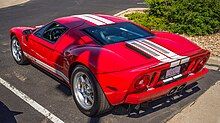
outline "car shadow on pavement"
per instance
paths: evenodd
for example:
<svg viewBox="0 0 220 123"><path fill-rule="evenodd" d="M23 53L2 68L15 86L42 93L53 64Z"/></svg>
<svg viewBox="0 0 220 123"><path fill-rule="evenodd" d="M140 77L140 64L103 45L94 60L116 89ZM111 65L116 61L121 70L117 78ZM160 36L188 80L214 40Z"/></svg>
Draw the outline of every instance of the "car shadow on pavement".
<svg viewBox="0 0 220 123"><path fill-rule="evenodd" d="M191 84L186 87L182 93L178 93L174 95L170 96L165 96L150 102L146 102L141 104L139 108L140 109L137 109L129 105L121 105L117 106L113 109L112 114L117 115L127 115L127 117L134 118L138 118L149 114L170 106L173 104L178 102L185 98L190 97L188 96L192 95L200 90L200 88L196 85L198 85L197 81L196 83Z"/></svg>
<svg viewBox="0 0 220 123"><path fill-rule="evenodd" d="M38 66L34 64L30 64L38 70L42 72L46 75L50 77L59 83L61 83L55 88L58 90L64 93L64 95L69 96L71 96L72 95L71 90L63 81L51 74L45 70Z"/></svg>
<svg viewBox="0 0 220 123"><path fill-rule="evenodd" d="M86 123L99 123L100 121L100 117L92 117L94 118L89 118L88 122Z"/></svg>
<svg viewBox="0 0 220 123"><path fill-rule="evenodd" d="M2 102L0 100L0 123L17 123L17 122L15 118L16 115L22 114L22 112L12 111Z"/></svg>
<svg viewBox="0 0 220 123"><path fill-rule="evenodd" d="M62 92L67 96L71 96L72 94L71 89L64 84L60 83L56 88L60 91Z"/></svg>

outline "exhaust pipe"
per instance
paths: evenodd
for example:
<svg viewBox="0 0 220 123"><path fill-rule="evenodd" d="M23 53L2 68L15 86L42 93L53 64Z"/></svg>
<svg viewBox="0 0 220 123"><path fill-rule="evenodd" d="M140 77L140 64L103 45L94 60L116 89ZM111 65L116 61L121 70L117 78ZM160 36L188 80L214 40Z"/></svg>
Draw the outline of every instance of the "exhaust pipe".
<svg viewBox="0 0 220 123"><path fill-rule="evenodd" d="M182 91L186 86L186 84L185 84L175 87L168 92L167 96L169 96L173 95L178 92L182 92Z"/></svg>
<svg viewBox="0 0 220 123"><path fill-rule="evenodd" d="M182 92L186 86L186 84L182 84L184 85L179 86L177 90L175 91L179 92Z"/></svg>
<svg viewBox="0 0 220 123"><path fill-rule="evenodd" d="M176 91L178 88L179 87L175 87L169 91L167 95L168 96L170 96L176 93Z"/></svg>

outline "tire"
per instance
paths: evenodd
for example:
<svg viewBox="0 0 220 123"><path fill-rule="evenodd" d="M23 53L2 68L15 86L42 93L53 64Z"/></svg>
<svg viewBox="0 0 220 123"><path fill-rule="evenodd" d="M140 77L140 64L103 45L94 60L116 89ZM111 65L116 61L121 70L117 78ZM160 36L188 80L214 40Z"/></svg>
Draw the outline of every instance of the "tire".
<svg viewBox="0 0 220 123"><path fill-rule="evenodd" d="M79 110L84 114L90 117L92 117L97 116L106 112L110 110L111 108L111 107L102 90L100 86L95 77L89 69L82 65L77 65L73 71L71 75L72 89L72 94L75 102ZM93 106L87 107L86 107L82 105L82 101L78 101L80 100L79 96L81 93L81 91L78 95L79 90L82 90L77 88L84 88L80 86L81 87L77 86L80 85L78 79L80 74L84 74L85 75L80 76L84 78L84 83L85 81L85 80L90 83L90 84L93 89L93 91L90 90L92 89L86 89L88 92L88 90L92 92L90 93L93 93L93 96L90 97L93 97L93 104L90 104ZM85 96L80 96L83 97ZM89 79L86 79L87 78Z"/></svg>
<svg viewBox="0 0 220 123"><path fill-rule="evenodd" d="M11 52L13 57L17 64L21 65L25 65L29 63L28 60L25 56L21 47L20 43L16 37L17 36L12 36L11 39ZM19 59L18 56L16 58L16 54L19 55ZM15 44L16 42L17 46L15 46ZM15 53L16 52L18 53Z"/></svg>

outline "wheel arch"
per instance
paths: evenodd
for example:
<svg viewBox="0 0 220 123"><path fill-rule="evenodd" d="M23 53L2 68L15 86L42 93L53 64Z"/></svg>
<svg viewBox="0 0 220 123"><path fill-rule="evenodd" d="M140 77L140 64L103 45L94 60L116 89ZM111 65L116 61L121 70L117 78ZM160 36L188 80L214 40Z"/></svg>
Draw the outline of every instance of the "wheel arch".
<svg viewBox="0 0 220 123"><path fill-rule="evenodd" d="M13 36L17 36L16 35L14 32L10 32L10 38L11 40Z"/></svg>
<svg viewBox="0 0 220 123"><path fill-rule="evenodd" d="M72 72L77 65L81 65L87 68L88 69L90 69L88 70L94 74L92 75L95 75L96 69L94 65L92 65L92 63L86 61L85 59L79 58L79 56L77 57L76 55L74 59L76 60L73 61L69 59L68 62L69 60L70 65L68 71L68 78L71 79L71 76ZM71 59L73 58L72 56Z"/></svg>
<svg viewBox="0 0 220 123"><path fill-rule="evenodd" d="M10 36L10 40L13 36L16 36L16 38L20 38L18 37L23 34L21 34L21 29L16 28L18 27L14 27L10 29L9 32Z"/></svg>
<svg viewBox="0 0 220 123"><path fill-rule="evenodd" d="M78 62L73 62L70 66L68 71L68 75L69 81L71 78L71 76L72 72L77 65L81 65L86 66L82 63L77 61Z"/></svg>

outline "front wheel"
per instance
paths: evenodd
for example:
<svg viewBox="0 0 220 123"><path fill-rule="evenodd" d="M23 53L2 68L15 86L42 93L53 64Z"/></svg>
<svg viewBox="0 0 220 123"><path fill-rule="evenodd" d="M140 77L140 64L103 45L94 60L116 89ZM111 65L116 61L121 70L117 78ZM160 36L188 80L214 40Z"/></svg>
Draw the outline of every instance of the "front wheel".
<svg viewBox="0 0 220 123"><path fill-rule="evenodd" d="M16 37L17 36L12 36L11 41L11 49L12 55L17 64L21 65L28 64L28 61L26 57L24 56L20 43Z"/></svg>
<svg viewBox="0 0 220 123"><path fill-rule="evenodd" d="M71 78L72 86L72 92L74 100L77 106L81 112L88 116L96 116L101 114L109 110L111 106L110 105L107 100L100 86L95 77L89 69L81 65L77 65L73 71L72 74Z"/></svg>

